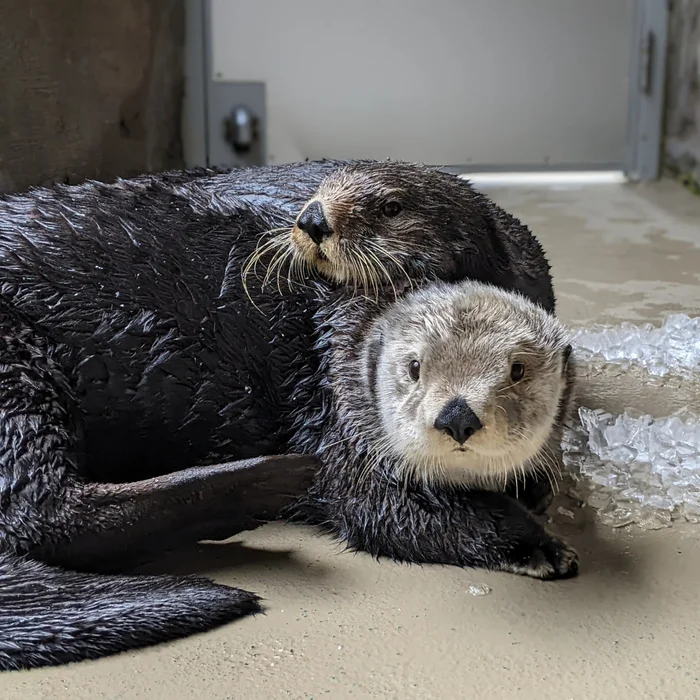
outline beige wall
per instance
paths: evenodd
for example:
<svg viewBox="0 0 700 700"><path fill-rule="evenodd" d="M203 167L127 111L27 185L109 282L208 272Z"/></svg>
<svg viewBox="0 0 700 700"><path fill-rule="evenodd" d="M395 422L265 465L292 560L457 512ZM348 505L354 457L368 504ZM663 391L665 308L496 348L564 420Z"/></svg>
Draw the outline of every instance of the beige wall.
<svg viewBox="0 0 700 700"><path fill-rule="evenodd" d="M180 122L183 82L184 0L0 0L0 191L21 190L33 184L45 184L55 181L77 182L87 177L103 179L178 166L181 162Z"/></svg>

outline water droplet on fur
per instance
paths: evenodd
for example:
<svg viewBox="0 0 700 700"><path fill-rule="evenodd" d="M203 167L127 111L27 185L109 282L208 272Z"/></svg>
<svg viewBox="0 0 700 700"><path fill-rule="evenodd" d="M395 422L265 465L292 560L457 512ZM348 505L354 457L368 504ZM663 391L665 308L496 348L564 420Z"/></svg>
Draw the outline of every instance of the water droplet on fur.
<svg viewBox="0 0 700 700"><path fill-rule="evenodd" d="M244 388L244 390L246 394L250 394L252 391L252 387L246 385Z"/></svg>

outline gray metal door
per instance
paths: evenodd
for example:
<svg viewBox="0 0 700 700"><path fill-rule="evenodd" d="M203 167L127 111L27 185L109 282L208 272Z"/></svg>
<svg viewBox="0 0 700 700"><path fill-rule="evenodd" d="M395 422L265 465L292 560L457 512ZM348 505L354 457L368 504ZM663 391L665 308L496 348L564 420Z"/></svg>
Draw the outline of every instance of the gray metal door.
<svg viewBox="0 0 700 700"><path fill-rule="evenodd" d="M357 0L338 2L323 0L207 0L203 18L209 162L281 162L328 157L353 158L396 158L474 169L624 169L628 136L630 84L637 80L633 49L635 42L635 0ZM233 109L244 106L259 129L256 150L232 150L230 132L223 124Z"/></svg>

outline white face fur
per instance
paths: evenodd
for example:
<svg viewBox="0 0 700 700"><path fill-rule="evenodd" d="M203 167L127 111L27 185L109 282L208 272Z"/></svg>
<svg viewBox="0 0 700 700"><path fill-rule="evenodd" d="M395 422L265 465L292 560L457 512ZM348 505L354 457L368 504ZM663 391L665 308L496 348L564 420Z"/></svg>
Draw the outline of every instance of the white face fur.
<svg viewBox="0 0 700 700"><path fill-rule="evenodd" d="M489 486L502 486L511 474L554 466L554 455L548 445L567 386L568 339L563 325L553 317L521 296L469 281L458 285L433 285L403 298L377 321L364 347L365 381L378 406L382 430L377 442L399 465L426 479Z"/></svg>

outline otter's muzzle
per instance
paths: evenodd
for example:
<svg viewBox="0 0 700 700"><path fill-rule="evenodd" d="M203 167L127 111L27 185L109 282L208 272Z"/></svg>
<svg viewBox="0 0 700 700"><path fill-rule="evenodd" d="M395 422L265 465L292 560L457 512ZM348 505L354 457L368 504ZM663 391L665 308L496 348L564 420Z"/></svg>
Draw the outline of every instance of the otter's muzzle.
<svg viewBox="0 0 700 700"><path fill-rule="evenodd" d="M308 235L316 244L320 245L325 238L333 234L325 216L320 202L314 200L302 211L297 220L297 227Z"/></svg>
<svg viewBox="0 0 700 700"><path fill-rule="evenodd" d="M450 436L461 445L465 443L472 435L483 427L480 420L464 399L460 398L455 398L450 401L443 407L434 423L434 427Z"/></svg>

